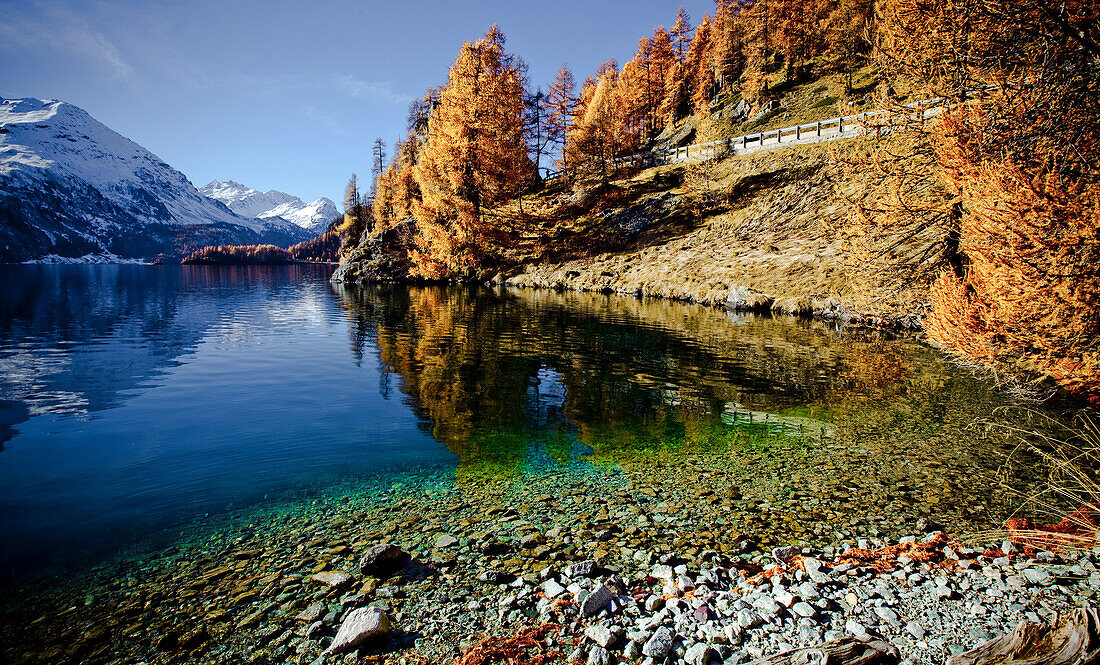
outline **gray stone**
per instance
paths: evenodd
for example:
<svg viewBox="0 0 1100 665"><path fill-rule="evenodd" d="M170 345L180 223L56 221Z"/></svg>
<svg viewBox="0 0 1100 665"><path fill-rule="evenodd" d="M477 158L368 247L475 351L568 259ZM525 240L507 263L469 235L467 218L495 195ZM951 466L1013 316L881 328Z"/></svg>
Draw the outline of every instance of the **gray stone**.
<svg viewBox="0 0 1100 665"><path fill-rule="evenodd" d="M817 558L808 557L802 560L804 569L812 582L819 584L827 583L831 581L831 577L821 569L823 565Z"/></svg>
<svg viewBox="0 0 1100 665"><path fill-rule="evenodd" d="M326 607L324 603L320 602L315 602L308 607L296 616L296 620L306 623L312 623L321 619L326 614Z"/></svg>
<svg viewBox="0 0 1100 665"><path fill-rule="evenodd" d="M798 616L807 618L812 617L816 614L816 608L805 602L796 602L791 608L794 614L798 615Z"/></svg>
<svg viewBox="0 0 1100 665"><path fill-rule="evenodd" d="M707 643L697 643L688 648L682 659L689 665L708 665L714 656L718 655Z"/></svg>
<svg viewBox="0 0 1100 665"><path fill-rule="evenodd" d="M743 286L735 286L730 291L725 302L726 308L736 311L758 311L762 312L770 310L774 301L773 297ZM772 556L783 565L787 563L796 555L801 553L799 548L791 546L789 547L773 549ZM789 556L783 560L779 555ZM791 549L795 552L790 553Z"/></svg>
<svg viewBox="0 0 1100 665"><path fill-rule="evenodd" d="M748 610L743 609L738 611L736 616L739 626L745 630L749 630L759 626L764 623L763 619L755 613Z"/></svg>
<svg viewBox="0 0 1100 665"><path fill-rule="evenodd" d="M586 578L591 577L596 569L596 563L592 560L585 560L573 564L569 566L564 570L564 574L570 578Z"/></svg>
<svg viewBox="0 0 1100 665"><path fill-rule="evenodd" d="M657 659L664 658L671 649L676 636L668 627L660 626L646 643L642 646L642 655Z"/></svg>
<svg viewBox="0 0 1100 665"><path fill-rule="evenodd" d="M329 587L338 588L347 584L351 581L351 577L347 573L340 571L327 571L315 574L310 578L314 581Z"/></svg>
<svg viewBox="0 0 1100 665"><path fill-rule="evenodd" d="M433 546L438 549L442 549L452 547L459 543L458 539L448 534L441 534L436 539Z"/></svg>
<svg viewBox="0 0 1100 665"><path fill-rule="evenodd" d="M671 566L661 564L654 566L650 574L654 578L662 580L671 580L676 576Z"/></svg>
<svg viewBox="0 0 1100 665"><path fill-rule="evenodd" d="M586 627L584 633L586 637L601 647L608 648L615 641L616 637L607 627L600 625Z"/></svg>
<svg viewBox="0 0 1100 665"><path fill-rule="evenodd" d="M915 621L911 621L906 624L906 629L908 633L918 640L923 640L928 631L919 623Z"/></svg>
<svg viewBox="0 0 1100 665"><path fill-rule="evenodd" d="M1046 570L1039 568L1027 568L1022 571L1022 575L1026 578L1029 583L1039 585L1044 585L1049 584L1052 580L1051 574Z"/></svg>
<svg viewBox="0 0 1100 665"><path fill-rule="evenodd" d="M370 643L379 641L385 638L391 632L391 621L387 614L379 608L375 607L355 609L349 613L341 625L333 642L326 651L336 653L348 651Z"/></svg>
<svg viewBox="0 0 1100 665"><path fill-rule="evenodd" d="M610 661L610 654L606 648L599 646L594 646L589 652L587 661L587 665L608 665Z"/></svg>
<svg viewBox="0 0 1100 665"><path fill-rule="evenodd" d="M887 607L875 607L875 614L881 619L891 624L896 625L898 622L898 615L891 609Z"/></svg>
<svg viewBox="0 0 1100 665"><path fill-rule="evenodd" d="M565 592L565 588L553 579L548 579L542 586L544 595L548 598L555 598Z"/></svg>
<svg viewBox="0 0 1100 665"><path fill-rule="evenodd" d="M642 645L637 641L628 641L628 643L624 649L624 656L629 660L634 661L641 657L642 653Z"/></svg>
<svg viewBox="0 0 1100 665"><path fill-rule="evenodd" d="M306 630L304 635L307 640L314 640L319 639L324 631L324 621L318 620L310 624L310 625Z"/></svg>
<svg viewBox="0 0 1100 665"><path fill-rule="evenodd" d="M508 573L496 570L486 570L479 575L478 579L482 582L501 585L509 583L512 579L512 576Z"/></svg>
<svg viewBox="0 0 1100 665"><path fill-rule="evenodd" d="M661 596L657 595L653 595L646 598L645 603L645 609L649 612L655 612L660 610L665 604L665 599Z"/></svg>
<svg viewBox="0 0 1100 665"><path fill-rule="evenodd" d="M781 608L780 604L773 598L767 595L763 595L754 602L753 601L753 606L760 611L762 615L770 616L774 616L778 614Z"/></svg>
<svg viewBox="0 0 1100 665"><path fill-rule="evenodd" d="M848 619L845 623L845 632L846 632L858 640L866 642L874 638L863 624L853 619Z"/></svg>
<svg viewBox="0 0 1100 665"><path fill-rule="evenodd" d="M610 601L614 598L615 594L606 584L601 584L581 601L580 606L580 610L581 616L586 617L593 616L606 607Z"/></svg>

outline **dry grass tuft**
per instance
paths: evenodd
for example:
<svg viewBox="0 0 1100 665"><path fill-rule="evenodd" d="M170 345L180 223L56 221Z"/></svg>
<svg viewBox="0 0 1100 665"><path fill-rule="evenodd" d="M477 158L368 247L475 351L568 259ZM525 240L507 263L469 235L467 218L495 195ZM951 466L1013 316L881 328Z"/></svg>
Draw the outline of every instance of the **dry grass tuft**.
<svg viewBox="0 0 1100 665"><path fill-rule="evenodd" d="M1005 432L1016 441L1018 454L1032 455L1038 458L1049 476L1044 490L1023 497L1020 509L1046 518L1051 523L1040 525L1030 518L1014 517L1006 521L1004 528L979 535L1007 538L1022 547L1028 555L1041 548L1055 551L1088 549L1100 545L1100 424L1091 413L1081 413L1067 426L1041 414L1026 412L1027 416L1038 418L1038 424L1028 428L996 422L989 425Z"/></svg>
<svg viewBox="0 0 1100 665"><path fill-rule="evenodd" d="M455 660L455 665L487 665L491 663L504 663L508 665L543 665L564 660L564 655L558 650L549 648L546 643L546 639L550 634L560 632L562 627L557 624L546 623L536 626L531 626L518 630L516 634L510 637L487 637L465 650L461 656Z"/></svg>

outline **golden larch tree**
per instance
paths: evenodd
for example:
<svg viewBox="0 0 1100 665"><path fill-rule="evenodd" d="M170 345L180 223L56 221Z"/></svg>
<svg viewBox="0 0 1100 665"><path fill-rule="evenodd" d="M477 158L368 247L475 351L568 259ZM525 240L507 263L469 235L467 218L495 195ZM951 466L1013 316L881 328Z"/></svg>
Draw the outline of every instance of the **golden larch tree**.
<svg viewBox="0 0 1100 665"><path fill-rule="evenodd" d="M495 218L485 215L486 209L513 195L532 170L523 135L524 86L522 62L504 50L505 37L495 24L480 40L463 45L428 121L428 137L412 173L419 184L421 199L412 203L419 230L417 241L419 249L412 258L419 275L430 279L473 276L483 265L491 248L500 242L503 232Z"/></svg>

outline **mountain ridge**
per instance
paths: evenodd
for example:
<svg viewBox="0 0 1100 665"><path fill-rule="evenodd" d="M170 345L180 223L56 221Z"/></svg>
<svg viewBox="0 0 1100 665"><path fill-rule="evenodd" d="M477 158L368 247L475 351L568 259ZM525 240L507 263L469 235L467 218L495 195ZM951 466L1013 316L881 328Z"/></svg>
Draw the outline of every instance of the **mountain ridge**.
<svg viewBox="0 0 1100 665"><path fill-rule="evenodd" d="M263 219L278 217L311 231L322 232L332 220L340 215L335 203L326 197L321 197L307 204L296 196L277 190L259 191L233 180L214 180L197 190L203 195L223 203L234 213L247 217Z"/></svg>
<svg viewBox="0 0 1100 665"><path fill-rule="evenodd" d="M226 205L201 195L186 176L140 145L99 122L82 108L59 100L31 98L0 99L0 262L36 260L51 255L63 257L112 256L123 258L178 257L207 244L240 243L268 243L286 246L309 238L311 233L282 218L246 218L231 211Z"/></svg>

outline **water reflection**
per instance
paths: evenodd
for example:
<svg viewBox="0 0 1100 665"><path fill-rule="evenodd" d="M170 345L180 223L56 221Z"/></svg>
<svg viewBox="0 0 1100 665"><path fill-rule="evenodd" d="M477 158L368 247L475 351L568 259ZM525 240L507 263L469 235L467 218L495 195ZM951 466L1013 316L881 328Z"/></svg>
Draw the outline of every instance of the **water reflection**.
<svg viewBox="0 0 1100 665"><path fill-rule="evenodd" d="M323 487L337 480L408 464L449 465L453 456L416 428L416 416L388 403L371 388L376 379L376 366L357 367L347 360L345 319L327 286L328 270L307 267L255 268L112 266L3 266L0 271L5 290L0 319L0 428L7 440L0 454L0 543L0 577L87 561L208 513L217 513L287 492Z"/></svg>
<svg viewBox="0 0 1100 665"><path fill-rule="evenodd" d="M964 525L983 523L1011 509L1013 498L990 490L991 477L1002 465L1007 448L971 424L990 415L1006 398L917 342L876 331L837 332L831 325L798 320L745 317L733 326L723 312L669 302L548 291L424 288L355 287L336 289L353 322L350 338L357 356L373 345L382 366L433 435L460 458L457 481L472 490L519 479L541 460L568 461L580 457L630 470L639 481L657 466L699 455L742 471L732 482L757 489L761 501L788 503L790 520L847 522L853 514L895 524L932 515ZM1024 472L1011 481L1026 488L1036 479Z"/></svg>

